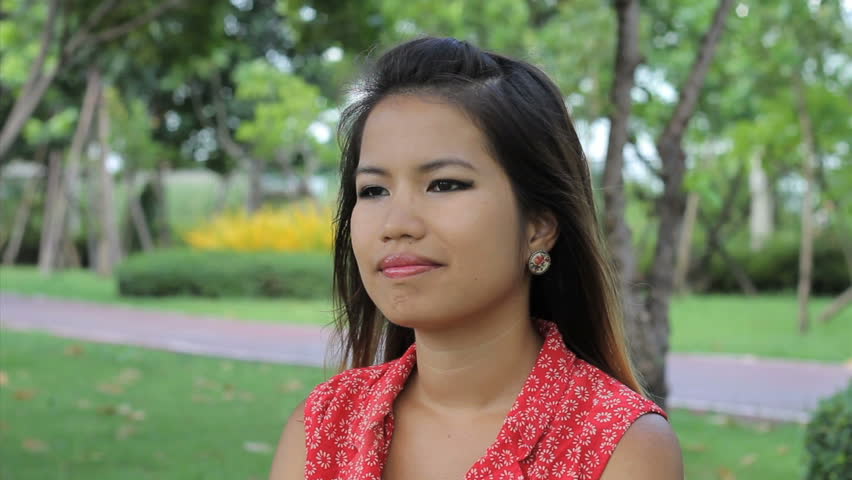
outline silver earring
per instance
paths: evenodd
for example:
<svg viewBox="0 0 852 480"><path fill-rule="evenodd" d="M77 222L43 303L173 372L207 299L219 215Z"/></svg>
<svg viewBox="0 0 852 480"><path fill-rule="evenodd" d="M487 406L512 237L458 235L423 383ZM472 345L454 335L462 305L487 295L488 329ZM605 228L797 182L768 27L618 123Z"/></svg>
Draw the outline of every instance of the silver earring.
<svg viewBox="0 0 852 480"><path fill-rule="evenodd" d="M528 268L533 275L542 275L548 270L552 262L551 257L547 251L543 250L538 250L531 254L528 260Z"/></svg>

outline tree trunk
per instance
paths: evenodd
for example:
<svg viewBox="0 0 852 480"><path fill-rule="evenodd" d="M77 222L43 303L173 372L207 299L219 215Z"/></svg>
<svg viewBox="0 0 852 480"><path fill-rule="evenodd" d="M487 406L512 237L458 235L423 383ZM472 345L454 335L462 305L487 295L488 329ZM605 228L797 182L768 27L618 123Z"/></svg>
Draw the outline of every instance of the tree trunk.
<svg viewBox="0 0 852 480"><path fill-rule="evenodd" d="M752 251L759 251L771 236L773 232L773 202L766 173L762 166L763 149L759 149L752 157L749 175L750 197L750 246Z"/></svg>
<svg viewBox="0 0 852 480"><path fill-rule="evenodd" d="M603 178L603 186L605 210L604 215L604 227L608 246L618 277L618 288L622 295L622 308L629 348L634 362L641 373L654 370L657 360L645 349L652 339L647 338L648 331L640 321L639 309L640 305L639 296L633 285L637 275L637 262L633 246L632 233L626 221L625 208L626 198L623 179L624 149L628 139L628 123L632 106L630 94L635 82L634 77L635 70L643 60L639 50L639 20L640 12L638 0L617 0L615 4L618 25L615 58L615 75L610 94L613 107L610 117L610 129Z"/></svg>
<svg viewBox="0 0 852 480"><path fill-rule="evenodd" d="M24 125L31 115L56 73L55 67L48 75L44 75L44 66L51 47L52 46L59 6L59 0L50 0L47 9L47 18L42 33L39 54L31 66L27 79L15 101L11 111L6 119L0 132L0 159L2 159L11 147Z"/></svg>
<svg viewBox="0 0 852 480"><path fill-rule="evenodd" d="M98 133L100 149L99 156L100 193L99 197L100 229L100 239L99 243L97 272L102 275L110 276L121 257L119 230L115 205L114 182L111 174L108 169L108 158L110 153L109 142L109 117L105 98L101 88L101 99L99 107L98 126Z"/></svg>
<svg viewBox="0 0 852 480"><path fill-rule="evenodd" d="M214 217L222 214L225 210L227 206L227 202L234 176L231 172L221 174L221 183L210 217Z"/></svg>
<svg viewBox="0 0 852 480"><path fill-rule="evenodd" d="M248 159L248 165L249 169L248 173L249 181L246 208L248 213L251 214L259 210L262 204L263 195L261 182L262 180L262 160L252 157Z"/></svg>
<svg viewBox="0 0 852 480"><path fill-rule="evenodd" d="M59 72L69 64L73 63L75 54L81 50L86 50L117 39L147 23L181 1L179 0L166 0L152 7L142 14L138 15L123 23L106 29L96 34L89 32L104 16L119 3L114 0L105 0L96 7L84 25L75 32L61 48L56 63L45 73L44 66L47 55L52 46L56 28L55 24L58 16L59 0L49 0L47 20L43 29L39 54L32 66L27 79L0 131L0 160L3 158L19 135L21 130L40 102L52 82Z"/></svg>
<svg viewBox="0 0 852 480"><path fill-rule="evenodd" d="M673 290L673 278L675 253L681 228L686 201L683 182L686 171L686 156L682 146L683 138L689 121L694 113L702 87L723 31L727 17L735 0L720 0L711 25L703 38L693 64L685 82L679 90L679 98L671 117L656 143L657 149L662 165L664 187L660 205L660 221L658 227L657 243L650 275L650 288L646 303L649 330L654 342L646 348L655 358L654 364L656 368L644 373L653 397L663 405L669 391L665 381L665 357L668 352L670 327L669 314L670 301Z"/></svg>
<svg viewBox="0 0 852 480"><path fill-rule="evenodd" d="M807 105L806 96L801 78L797 72L793 79L797 100L799 122L804 142L803 169L802 173L805 181L805 188L802 200L801 221L801 242L799 264L798 296L799 304L799 330L801 334L807 332L809 325L808 305L811 287L813 260L813 198L814 168L816 156L812 126Z"/></svg>
<svg viewBox="0 0 852 480"><path fill-rule="evenodd" d="M128 172L127 177L127 202L132 224L142 247L143 251L150 251L154 249L154 242L139 198L139 194L136 190L135 183L135 172Z"/></svg>
<svg viewBox="0 0 852 480"><path fill-rule="evenodd" d="M737 228L739 224L739 217L735 216L734 206L744 178L744 168L740 167L734 178L726 182L731 185L725 195L720 212L716 219L712 222L708 215L699 212L698 218L705 227L708 240L704 251L697 263L695 270L706 273L710 269L712 257L718 252L721 243L719 239L723 237L722 232L722 227L728 227L729 231Z"/></svg>
<svg viewBox="0 0 852 480"><path fill-rule="evenodd" d="M40 180L40 176L33 176L27 181L21 202L17 208L10 234L9 242L4 252L2 262L4 266L13 265L16 258L17 258L26 229L26 226L30 217L31 209Z"/></svg>
<svg viewBox="0 0 852 480"><path fill-rule="evenodd" d="M98 271L98 257L99 219L101 216L98 210L101 206L98 200L99 196L99 175L97 175L95 166L90 158L86 167L87 200L87 208L85 213L86 231L86 244L88 256L88 269L94 272Z"/></svg>
<svg viewBox="0 0 852 480"><path fill-rule="evenodd" d="M743 293L748 296L753 296L759 292L746 271L739 262L738 262L732 257L728 253L723 243L718 238L714 240L718 243L718 250L726 265L733 275Z"/></svg>
<svg viewBox="0 0 852 480"><path fill-rule="evenodd" d="M169 222L168 211L167 179L169 168L167 162L161 161L157 166L154 172L153 181L153 186L157 203L155 219L155 229L157 238L156 243L161 247L167 247L171 245L172 241L171 231Z"/></svg>
<svg viewBox="0 0 852 480"><path fill-rule="evenodd" d="M39 267L42 273L49 274L57 266L61 243L67 226L69 222L67 217L70 203L79 201L76 197L76 182L78 182L80 157L83 149L88 140L96 106L101 95L102 86L99 72L93 69L88 74L86 89L84 95L82 108L68 154L67 167L64 174L59 177L59 194L50 207L51 216L42 223L48 233L46 242L42 247L44 251L40 252Z"/></svg>
<svg viewBox="0 0 852 480"><path fill-rule="evenodd" d="M675 291L683 291L686 287L686 278L689 266L692 237L696 222L699 199L699 195L693 192L688 195L683 230L678 247L674 278Z"/></svg>
<svg viewBox="0 0 852 480"><path fill-rule="evenodd" d="M852 286L850 286L840 295L835 298L832 302L820 316L820 321L824 323L828 322L833 317L840 312L852 302Z"/></svg>
<svg viewBox="0 0 852 480"><path fill-rule="evenodd" d="M44 274L49 274L52 270L53 259L56 258L56 252L48 252L48 248L58 248L59 243L51 238L57 234L51 229L55 223L53 220L57 213L57 204L61 202L62 192L61 193L62 185L61 181L62 173L61 153L57 151L51 151L48 155L47 187L42 224L41 233L38 264L39 270Z"/></svg>

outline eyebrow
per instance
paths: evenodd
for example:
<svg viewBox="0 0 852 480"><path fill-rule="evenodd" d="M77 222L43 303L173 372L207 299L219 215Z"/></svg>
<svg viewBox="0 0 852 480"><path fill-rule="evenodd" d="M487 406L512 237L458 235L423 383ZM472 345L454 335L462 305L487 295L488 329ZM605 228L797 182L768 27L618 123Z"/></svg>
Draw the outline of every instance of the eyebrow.
<svg viewBox="0 0 852 480"><path fill-rule="evenodd" d="M449 157L445 158L439 158L425 163L417 167L417 171L420 173L427 173L448 166L459 166L476 172L477 170L472 164L462 159L454 157ZM355 175L356 176L360 174L371 174L383 176L389 176L388 171L378 167L366 166L356 168Z"/></svg>

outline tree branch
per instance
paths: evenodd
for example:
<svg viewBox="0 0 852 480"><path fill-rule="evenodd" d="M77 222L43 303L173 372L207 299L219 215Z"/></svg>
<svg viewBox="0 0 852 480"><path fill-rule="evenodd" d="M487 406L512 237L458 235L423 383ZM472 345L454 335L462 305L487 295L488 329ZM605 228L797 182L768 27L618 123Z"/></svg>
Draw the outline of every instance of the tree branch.
<svg viewBox="0 0 852 480"><path fill-rule="evenodd" d="M9 149L23 126L26 119L32 112L34 106L30 107L31 100L41 88L41 84L45 78L44 73L44 65L52 44L55 31L55 26L58 10L58 0L51 0L48 6L48 14L45 26L42 32L41 43L38 55L31 68L26 81L11 110L5 120L0 135L0 158L2 158ZM52 79L51 75L47 76Z"/></svg>
<svg viewBox="0 0 852 480"><path fill-rule="evenodd" d="M661 179L663 178L663 172L658 166L654 165L652 161L642 153L638 147L636 137L632 135L628 143L632 148L636 156L640 161L643 165L648 170L657 177Z"/></svg>
<svg viewBox="0 0 852 480"><path fill-rule="evenodd" d="M231 137L229 128L227 124L227 111L220 95L222 86L221 85L220 73L217 71L212 75L213 91L212 97L215 109L217 138L225 151L231 156L237 159L245 159L250 157L242 146L241 146Z"/></svg>
<svg viewBox="0 0 852 480"><path fill-rule="evenodd" d="M735 0L720 0L711 25L703 38L697 55L687 78L680 92L679 100L671 117L660 137L660 144L667 142L679 145L684 134L686 126L695 109L699 95L723 31L726 19ZM667 156L661 153L661 157L665 163Z"/></svg>
<svg viewBox="0 0 852 480"><path fill-rule="evenodd" d="M89 16L86 22L80 30L86 32L90 31L95 26L96 26L105 15L115 8L118 3L118 0L105 0L99 4Z"/></svg>
<svg viewBox="0 0 852 480"><path fill-rule="evenodd" d="M183 0L166 0L161 3L151 8L143 14L123 23L95 34L90 34L88 29L96 24L91 17L84 27L77 31L68 42L63 50L63 55L69 57L79 48L85 45L90 46L94 46L100 43L111 41L121 37L159 16L166 10L181 2ZM113 6L114 0L107 0L96 8L92 15L99 14L102 18Z"/></svg>
<svg viewBox="0 0 852 480"><path fill-rule="evenodd" d="M181 2L183 0L165 0L164 2L150 9L145 13L129 21L94 35L93 43L107 42L120 37L147 23L160 15L166 10Z"/></svg>

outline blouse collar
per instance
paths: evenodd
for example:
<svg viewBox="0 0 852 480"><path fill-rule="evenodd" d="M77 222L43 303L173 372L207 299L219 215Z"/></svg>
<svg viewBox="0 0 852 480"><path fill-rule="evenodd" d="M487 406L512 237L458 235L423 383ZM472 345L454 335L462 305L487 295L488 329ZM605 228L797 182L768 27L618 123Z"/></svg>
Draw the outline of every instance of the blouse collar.
<svg viewBox="0 0 852 480"><path fill-rule="evenodd" d="M512 406L496 439L487 452L473 468L477 468L493 449L506 453L513 452L511 463L519 462L528 456L551 422L552 408L547 408L560 400L568 387L570 373L577 356L566 347L556 324L546 320L536 320L536 325L545 339L534 366ZM394 401L403 388L416 363L416 344L412 344L399 359L391 361L386 372L377 381L372 390L378 394L372 398L363 417L362 432L372 431L375 442L364 442L360 448L369 450L376 447L388 448L393 426L386 423L392 415Z"/></svg>

